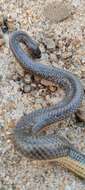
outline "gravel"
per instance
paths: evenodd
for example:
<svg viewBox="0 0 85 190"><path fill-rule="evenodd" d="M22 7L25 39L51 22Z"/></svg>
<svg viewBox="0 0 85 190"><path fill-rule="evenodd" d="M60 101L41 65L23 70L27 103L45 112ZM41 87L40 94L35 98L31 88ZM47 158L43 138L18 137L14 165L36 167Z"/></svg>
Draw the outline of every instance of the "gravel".
<svg viewBox="0 0 85 190"><path fill-rule="evenodd" d="M10 139L11 131L17 122L24 113L28 113L33 110L57 103L64 97L64 93L58 86L56 87L49 82L25 72L13 55L9 47L9 36L12 31L20 29L25 31L39 43L43 54L40 60L40 62L48 65L52 65L60 68L64 68L76 74L81 80L84 87L85 77L85 0L62 0L62 4L63 18L56 20L57 16L61 17L60 13L57 9L57 4L56 7L56 12L53 14L53 8L52 10L54 0L38 0L34 1L26 0L20 1L10 0L1 0L0 3L0 190L35 190L52 190L85 190L85 182L80 179L72 173L58 165L56 162L50 163L47 161L43 162L35 161L31 162L29 158L25 157L19 152L15 149L12 140ZM84 107L81 106L81 109L79 113L79 117L83 120L82 122L78 121L74 114L71 118L69 118L65 121L63 121L53 124L53 126L48 129L47 133L58 133L68 137L69 140L80 150L85 154L85 128L84 119L85 114ZM49 7L48 6L52 8L49 16L48 12L44 15L44 10ZM68 5L69 3L71 12L67 11L66 13L64 10L68 10ZM61 1L59 0L59 5ZM3 19L6 18L6 21Z"/></svg>

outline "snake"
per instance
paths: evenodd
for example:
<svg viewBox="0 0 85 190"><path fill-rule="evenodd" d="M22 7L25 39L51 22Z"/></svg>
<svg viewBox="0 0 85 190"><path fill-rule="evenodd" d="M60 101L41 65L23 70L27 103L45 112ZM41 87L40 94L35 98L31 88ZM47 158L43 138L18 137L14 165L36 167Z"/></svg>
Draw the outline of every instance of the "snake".
<svg viewBox="0 0 85 190"><path fill-rule="evenodd" d="M61 69L53 66L49 66L45 64L38 63L38 59L41 58L41 51L37 42L29 36L26 32L22 31L15 31L10 34L9 41L9 43L11 50L18 61L26 72L30 72L31 74L39 76L47 80L52 82L56 85L58 85L64 90L65 94L64 98L60 102L46 108L43 108L35 110L27 114L25 114L21 117L17 123L15 128L13 130L14 138L14 142L17 148L25 155L32 159L39 160L51 160L60 159L68 157L72 160L76 162L76 161L81 165L85 166L85 155L74 147L74 145L70 142L69 142L67 138L61 135L57 134L45 134L44 131L46 127L60 120L66 119L67 118L78 109L82 101L83 97L83 88L81 84L80 79L75 75L65 69ZM23 49L21 44L25 45L28 51L27 52ZM85 177L85 168L84 169L84 179ZM37 59L37 61L34 60Z"/></svg>

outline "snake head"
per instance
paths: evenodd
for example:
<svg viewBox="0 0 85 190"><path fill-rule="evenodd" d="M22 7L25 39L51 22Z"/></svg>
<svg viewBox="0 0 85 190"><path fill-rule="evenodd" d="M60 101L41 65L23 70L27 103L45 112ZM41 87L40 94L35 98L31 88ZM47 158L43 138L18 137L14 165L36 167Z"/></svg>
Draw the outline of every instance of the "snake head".
<svg viewBox="0 0 85 190"><path fill-rule="evenodd" d="M32 50L32 54L34 58L41 58L41 52L38 46L37 48Z"/></svg>

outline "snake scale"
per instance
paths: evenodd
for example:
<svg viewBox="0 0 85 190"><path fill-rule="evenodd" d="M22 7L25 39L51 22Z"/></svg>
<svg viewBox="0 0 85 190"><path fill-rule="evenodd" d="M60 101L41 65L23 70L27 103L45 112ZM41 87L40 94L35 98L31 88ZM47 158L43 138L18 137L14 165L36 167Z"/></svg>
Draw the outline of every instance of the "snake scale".
<svg viewBox="0 0 85 190"><path fill-rule="evenodd" d="M10 36L9 41L10 47L13 53L22 66L25 70L31 72L32 74L40 76L62 87L65 92L65 96L61 102L53 106L37 110L34 111L26 115L22 116L20 120L17 123L15 128L14 129L14 135L15 143L18 149L20 149L25 155L30 157L31 159L46 160L62 160L61 163L63 163L63 157L64 159L68 157L69 157L69 159L73 160L73 164L75 162L79 163L79 168L84 167L84 170L82 175L85 179L85 155L79 152L65 137L57 135L43 135L41 132L46 126L51 124L57 121L68 117L71 113L75 112L80 105L81 102L83 97L83 89L79 79L71 73L65 70L46 65L44 64L36 63L33 58L40 58L41 56L41 52L39 48L37 43L26 33L22 31L14 31ZM28 53L24 51L21 45L21 43L25 44L31 56L32 57L28 56ZM79 175L79 171L76 170L77 168L75 170ZM66 164L66 160L64 162L65 166Z"/></svg>

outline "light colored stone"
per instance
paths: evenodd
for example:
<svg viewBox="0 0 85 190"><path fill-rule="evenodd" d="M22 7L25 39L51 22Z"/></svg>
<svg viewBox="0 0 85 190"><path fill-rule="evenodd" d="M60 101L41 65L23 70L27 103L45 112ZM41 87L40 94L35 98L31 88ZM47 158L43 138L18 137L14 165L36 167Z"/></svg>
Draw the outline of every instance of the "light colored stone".
<svg viewBox="0 0 85 190"><path fill-rule="evenodd" d="M81 1L82 0L72 0L72 5L76 8L80 5Z"/></svg>
<svg viewBox="0 0 85 190"><path fill-rule="evenodd" d="M27 84L30 84L31 82L31 76L27 74L26 74L24 78L24 82Z"/></svg>
<svg viewBox="0 0 85 190"><path fill-rule="evenodd" d="M56 90L56 86L49 86L49 89L51 92L55 92Z"/></svg>
<svg viewBox="0 0 85 190"><path fill-rule="evenodd" d="M72 52L70 50L69 52L65 52L62 54L62 58L65 59L71 58L72 56Z"/></svg>
<svg viewBox="0 0 85 190"><path fill-rule="evenodd" d="M34 101L38 104L43 104L43 99L42 98L38 98Z"/></svg>
<svg viewBox="0 0 85 190"><path fill-rule="evenodd" d="M25 85L23 89L25 93L27 93L31 92L31 86L29 85Z"/></svg>
<svg viewBox="0 0 85 190"><path fill-rule="evenodd" d="M51 53L50 56L51 61L53 62L57 62L57 58L55 53Z"/></svg>
<svg viewBox="0 0 85 190"><path fill-rule="evenodd" d="M7 23L9 31L11 31L15 30L15 19L11 16L10 15L7 19Z"/></svg>
<svg viewBox="0 0 85 190"><path fill-rule="evenodd" d="M40 83L41 81L41 77L40 77L36 75L35 74L34 78L37 83Z"/></svg>
<svg viewBox="0 0 85 190"><path fill-rule="evenodd" d="M85 56L81 56L81 58L80 59L82 64L85 64Z"/></svg>
<svg viewBox="0 0 85 190"><path fill-rule="evenodd" d="M54 2L46 4L48 5L46 6L45 7L43 13L44 16L52 22L50 23L54 22L57 23L64 20L70 16L71 14L71 9L68 5L63 2L58 2L54 0Z"/></svg>
<svg viewBox="0 0 85 190"><path fill-rule="evenodd" d="M36 83L32 83L31 85L32 89L36 89Z"/></svg>
<svg viewBox="0 0 85 190"><path fill-rule="evenodd" d="M48 38L46 38L46 42L45 43L48 50L52 50L55 49L55 43L52 39Z"/></svg>

